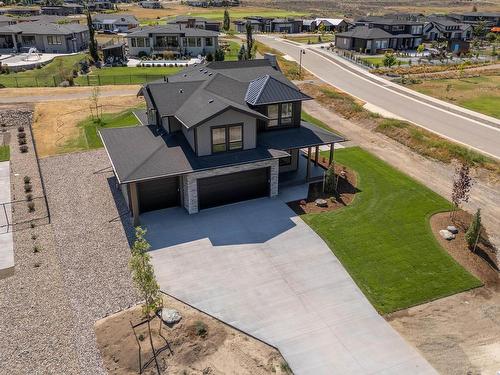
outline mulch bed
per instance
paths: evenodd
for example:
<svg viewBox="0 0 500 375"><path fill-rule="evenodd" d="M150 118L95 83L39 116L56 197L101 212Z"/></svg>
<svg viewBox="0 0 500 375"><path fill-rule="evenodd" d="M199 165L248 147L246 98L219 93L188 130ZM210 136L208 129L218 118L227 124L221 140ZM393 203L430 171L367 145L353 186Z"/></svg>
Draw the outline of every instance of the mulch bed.
<svg viewBox="0 0 500 375"><path fill-rule="evenodd" d="M450 218L450 212L445 212L436 214L431 217L430 224L433 232L437 240L448 253L460 264L466 269L477 277L488 286L499 286L499 281L498 265L496 263L495 248L489 243L487 235L483 229L481 236L482 238L477 245L475 253L469 250L465 238L465 233L472 220L472 215L464 211L457 211L453 224ZM455 239L448 241L440 236L439 230L445 229L449 225L455 225L459 231Z"/></svg>
<svg viewBox="0 0 500 375"><path fill-rule="evenodd" d="M323 192L323 182L318 182L309 184L308 195L306 199L289 202L287 204L296 214L300 215L308 213L318 213L332 211L349 205L353 200L355 195L358 191L356 187L357 183L356 179L356 175L353 171L338 163L334 165L336 177L341 174L345 176L344 178L338 178L337 192L334 195ZM321 207L316 205L316 199L324 199L328 202L326 207ZM319 163L323 168L328 168L328 161L320 157Z"/></svg>

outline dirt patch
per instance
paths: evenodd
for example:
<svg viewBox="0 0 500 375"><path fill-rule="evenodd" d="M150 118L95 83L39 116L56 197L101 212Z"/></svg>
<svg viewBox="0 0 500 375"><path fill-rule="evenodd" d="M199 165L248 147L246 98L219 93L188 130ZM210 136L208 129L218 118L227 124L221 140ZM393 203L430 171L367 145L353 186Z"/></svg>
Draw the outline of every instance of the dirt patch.
<svg viewBox="0 0 500 375"><path fill-rule="evenodd" d="M479 288L468 292L462 293L391 314L386 317L390 324L395 329L408 341L415 346L436 369L441 374L495 374L500 368L500 294L498 290Z"/></svg>
<svg viewBox="0 0 500 375"><path fill-rule="evenodd" d="M296 214L300 215L308 213L318 213L332 211L349 205L353 200L357 191L356 186L357 182L355 172L337 163L334 165L336 178L338 178L337 187L337 192L334 194L328 194L323 191L323 182L310 183L308 191L308 195L306 199L289 202L287 204ZM326 202L326 206L319 206L315 203L316 199L324 199ZM320 160L319 163L326 168L327 162L326 160Z"/></svg>
<svg viewBox="0 0 500 375"><path fill-rule="evenodd" d="M65 145L79 137L84 130L77 126L79 122L91 115L90 104L89 98L72 101L58 101L42 103L35 105L33 130L39 155L41 157L59 154L66 151ZM144 102L142 99L135 96L118 96L116 97L100 97L99 102L102 107L102 112L111 113L117 113L136 106Z"/></svg>
<svg viewBox="0 0 500 375"><path fill-rule="evenodd" d="M270 374L287 374L283 359L277 350L226 325L171 297L165 296L164 301L165 306L176 309L182 316L181 321L172 327L163 326L162 331L163 339L159 334L160 321L156 317L152 323L155 348L165 348L159 355L159 363L164 373L177 374ZM135 324L141 321L141 309L139 305L97 321L95 327L98 345L106 368L109 374L138 374L138 346L129 322ZM141 343L143 359L151 358L151 351L146 323L136 329L137 335L144 339ZM145 374L156 374L154 364L150 364Z"/></svg>
<svg viewBox="0 0 500 375"><path fill-rule="evenodd" d="M472 215L464 211L457 211L453 223L450 218L450 213L446 212L433 215L430 220L430 224L433 232L436 238L443 248L460 264L470 272L480 279L487 286L493 287L499 284L499 278L498 267L496 263L496 256L494 247L488 242L486 233L483 231L482 235L483 239L478 243L475 253L469 250L465 238L465 233L472 220ZM445 229L449 225L455 225L459 231L455 239L448 241L442 238L439 234L439 230Z"/></svg>
<svg viewBox="0 0 500 375"><path fill-rule="evenodd" d="M91 95L92 87L84 86L86 87L69 87L65 88L59 87L43 87L35 88L37 87L27 88L5 88L0 90L0 97L5 97L9 98L14 97L46 96L55 96L71 94L77 94L81 93ZM118 86L101 86L100 90L102 94L108 93L119 92L129 90L139 90L141 85L120 85Z"/></svg>

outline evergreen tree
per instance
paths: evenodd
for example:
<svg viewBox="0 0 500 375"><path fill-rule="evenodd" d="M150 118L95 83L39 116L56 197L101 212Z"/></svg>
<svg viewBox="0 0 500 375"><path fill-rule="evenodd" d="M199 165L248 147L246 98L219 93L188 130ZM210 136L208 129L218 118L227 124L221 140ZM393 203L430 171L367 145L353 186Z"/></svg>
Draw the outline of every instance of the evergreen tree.
<svg viewBox="0 0 500 375"><path fill-rule="evenodd" d="M478 209L475 214L471 223L471 224L465 234L465 238L467 242L469 249L475 251L475 247L477 243L480 234L481 228L481 222L480 209Z"/></svg>
<svg viewBox="0 0 500 375"><path fill-rule="evenodd" d="M99 60L98 50L97 43L95 36L95 32L92 21L91 15L89 11L87 11L87 19L89 34L89 53L94 63L97 63Z"/></svg>
<svg viewBox="0 0 500 375"><path fill-rule="evenodd" d="M332 194L334 193L336 189L335 182L335 177L334 164L332 163L328 169L325 174L324 191L324 192L328 194Z"/></svg>
<svg viewBox="0 0 500 375"><path fill-rule="evenodd" d="M242 44L238 53L238 60L246 60L247 58L247 54L246 49L244 44Z"/></svg>
<svg viewBox="0 0 500 375"><path fill-rule="evenodd" d="M217 61L224 61L225 59L225 53L223 49L218 49L215 51L214 60Z"/></svg>
<svg viewBox="0 0 500 375"><path fill-rule="evenodd" d="M253 43L253 34L252 26L250 22L246 22L246 55L245 59L248 60L252 59Z"/></svg>
<svg viewBox="0 0 500 375"><path fill-rule="evenodd" d="M224 12L223 29L225 32L229 31L230 27L230 17L228 9L226 8Z"/></svg>

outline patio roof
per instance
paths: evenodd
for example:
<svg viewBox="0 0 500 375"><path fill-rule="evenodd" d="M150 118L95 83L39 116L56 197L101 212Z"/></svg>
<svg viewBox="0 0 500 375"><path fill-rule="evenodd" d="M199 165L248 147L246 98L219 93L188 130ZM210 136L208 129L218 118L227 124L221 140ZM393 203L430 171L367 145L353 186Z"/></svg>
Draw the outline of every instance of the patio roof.
<svg viewBox="0 0 500 375"><path fill-rule="evenodd" d="M344 138L338 135L323 129L302 120L300 127L295 127L287 129L281 129L277 131L271 131L259 133L258 138L258 144L264 147L275 149L283 150L300 148L313 147L328 144L344 142Z"/></svg>

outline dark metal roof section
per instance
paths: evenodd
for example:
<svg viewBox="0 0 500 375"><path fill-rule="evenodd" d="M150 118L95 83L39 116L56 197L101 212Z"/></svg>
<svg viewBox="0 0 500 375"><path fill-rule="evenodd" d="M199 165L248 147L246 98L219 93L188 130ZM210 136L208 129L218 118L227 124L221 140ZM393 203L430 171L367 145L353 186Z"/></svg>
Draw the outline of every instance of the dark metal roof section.
<svg viewBox="0 0 500 375"><path fill-rule="evenodd" d="M249 104L254 106L261 105L288 102L307 100L312 99L312 98L304 94L294 87L292 87L274 78L269 75L265 75L250 82L245 97L245 101Z"/></svg>

